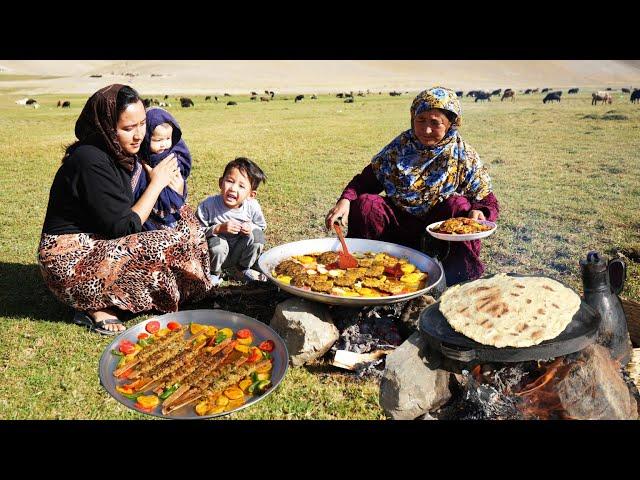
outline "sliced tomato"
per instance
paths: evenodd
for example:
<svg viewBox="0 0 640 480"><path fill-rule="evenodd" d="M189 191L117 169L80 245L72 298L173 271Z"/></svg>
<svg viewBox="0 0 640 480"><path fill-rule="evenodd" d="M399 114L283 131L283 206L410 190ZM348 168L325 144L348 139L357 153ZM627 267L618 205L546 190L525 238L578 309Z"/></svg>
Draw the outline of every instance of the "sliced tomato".
<svg viewBox="0 0 640 480"><path fill-rule="evenodd" d="M160 329L160 325L159 321L149 321L145 326L145 328L148 333L152 334L156 332Z"/></svg>
<svg viewBox="0 0 640 480"><path fill-rule="evenodd" d="M127 340L123 340L120 344L119 347L119 351L125 354L126 355L133 353L136 349L135 350L135 345L131 342Z"/></svg>
<svg viewBox="0 0 640 480"><path fill-rule="evenodd" d="M139 340L148 338L149 336L149 334L143 332L143 333L138 334L137 338L139 339Z"/></svg>
<svg viewBox="0 0 640 480"><path fill-rule="evenodd" d="M236 334L237 338L242 339L248 338L251 337L251 332L250 330L245 328L246 329L242 329L238 330Z"/></svg>
<svg viewBox="0 0 640 480"><path fill-rule="evenodd" d="M403 272L402 271L401 265L400 263L396 263L393 267L385 267L384 272L389 275L398 278L396 277L400 277L405 273Z"/></svg>
<svg viewBox="0 0 640 480"><path fill-rule="evenodd" d="M274 342L271 340L267 340L260 343L259 348L259 349L263 351L270 352L274 350L275 346Z"/></svg>
<svg viewBox="0 0 640 480"><path fill-rule="evenodd" d="M121 393L127 394L131 394L134 393L134 389L132 386L126 385L122 385L124 386L116 386L116 390Z"/></svg>
<svg viewBox="0 0 640 480"><path fill-rule="evenodd" d="M177 323L179 322L172 322L174 321L167 323L167 328L172 331L175 330L177 330L181 328L181 324Z"/></svg>
<svg viewBox="0 0 640 480"><path fill-rule="evenodd" d="M150 413L153 411L154 407L145 407L138 402L137 401L134 405L135 407L144 412Z"/></svg>
<svg viewBox="0 0 640 480"><path fill-rule="evenodd" d="M262 358L263 356L262 352L257 348L253 347L250 352L249 358L247 359L247 363L254 363Z"/></svg>

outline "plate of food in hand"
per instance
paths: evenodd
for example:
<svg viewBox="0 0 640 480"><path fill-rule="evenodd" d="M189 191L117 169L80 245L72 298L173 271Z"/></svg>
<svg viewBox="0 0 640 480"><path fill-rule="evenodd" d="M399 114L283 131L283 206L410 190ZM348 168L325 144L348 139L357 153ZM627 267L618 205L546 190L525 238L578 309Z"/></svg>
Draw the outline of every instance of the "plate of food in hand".
<svg viewBox="0 0 640 480"><path fill-rule="evenodd" d="M455 217L444 221L435 222L427 226L426 230L432 236L440 240L453 241L466 241L475 240L487 237L493 234L497 228L497 224L493 222L485 220L476 220L465 217Z"/></svg>

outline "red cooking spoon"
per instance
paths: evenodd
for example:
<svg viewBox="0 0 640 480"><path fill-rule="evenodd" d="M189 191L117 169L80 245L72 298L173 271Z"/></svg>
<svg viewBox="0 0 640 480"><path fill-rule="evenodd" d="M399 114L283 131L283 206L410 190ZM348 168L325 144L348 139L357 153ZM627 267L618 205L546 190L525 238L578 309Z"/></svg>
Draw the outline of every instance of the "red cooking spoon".
<svg viewBox="0 0 640 480"><path fill-rule="evenodd" d="M347 247L342 230L340 223L336 221L333 224L335 230L341 243L343 252L339 252L338 267L341 269L354 268L358 267L358 263L357 259L350 254Z"/></svg>

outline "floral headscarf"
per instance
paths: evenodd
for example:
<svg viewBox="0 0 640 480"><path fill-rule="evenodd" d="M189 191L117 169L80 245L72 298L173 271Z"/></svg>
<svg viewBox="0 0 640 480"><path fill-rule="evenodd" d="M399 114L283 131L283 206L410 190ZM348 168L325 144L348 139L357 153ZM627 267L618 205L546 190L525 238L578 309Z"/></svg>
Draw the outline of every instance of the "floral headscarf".
<svg viewBox="0 0 640 480"><path fill-rule="evenodd" d="M374 172L384 187L387 196L400 208L411 214L424 217L434 205L455 194L468 196L476 200L481 200L492 191L491 180L476 151L462 140L457 129L461 122L461 105L454 91L441 87L435 87L419 93L411 105L411 129L403 132L377 154L371 161ZM454 113L456 117L443 139L436 145L429 147L421 143L415 135L413 128L413 120L416 115L433 108L441 109Z"/></svg>

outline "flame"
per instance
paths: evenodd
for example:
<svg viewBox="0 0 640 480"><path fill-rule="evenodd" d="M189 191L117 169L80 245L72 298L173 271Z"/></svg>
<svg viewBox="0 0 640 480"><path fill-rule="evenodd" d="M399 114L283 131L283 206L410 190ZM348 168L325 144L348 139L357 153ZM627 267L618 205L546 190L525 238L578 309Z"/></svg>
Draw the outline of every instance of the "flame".
<svg viewBox="0 0 640 480"><path fill-rule="evenodd" d="M477 382L482 383L483 377L482 379L481 367L480 363L473 368L471 372L472 376Z"/></svg>
<svg viewBox="0 0 640 480"><path fill-rule="evenodd" d="M521 391L514 394L522 399L522 403L520 407L526 418L536 418L540 419L561 418L566 419L570 418L565 412L555 387L556 384L567 375L573 366L575 362L565 362L564 356L556 359L549 364L541 364L540 366L543 370L542 375L532 382L526 385Z"/></svg>

